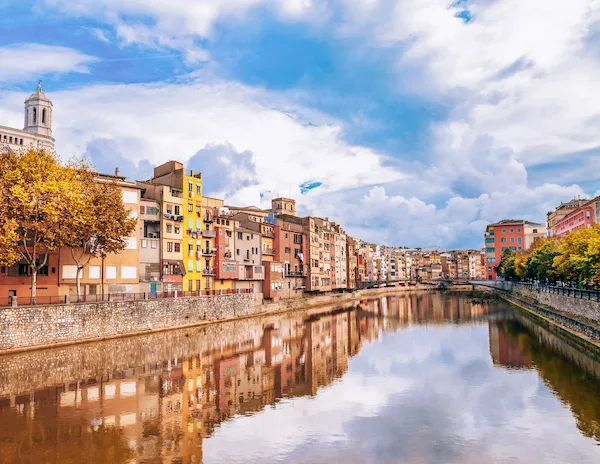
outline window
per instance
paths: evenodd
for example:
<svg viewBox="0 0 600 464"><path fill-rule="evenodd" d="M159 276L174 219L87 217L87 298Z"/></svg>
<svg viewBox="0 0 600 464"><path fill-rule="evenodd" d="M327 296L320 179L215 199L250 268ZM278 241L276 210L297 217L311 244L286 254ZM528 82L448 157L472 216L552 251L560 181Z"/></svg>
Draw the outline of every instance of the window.
<svg viewBox="0 0 600 464"><path fill-rule="evenodd" d="M26 264L19 264L19 276L27 276L28 274L29 266ZM64 270L65 266L63 266L63 278L67 278L64 275ZM77 267L75 266L71 266L75 268ZM74 276L75 276L74 272L73 275Z"/></svg>
<svg viewBox="0 0 600 464"><path fill-rule="evenodd" d="M521 228L517 228L517 232L521 232Z"/></svg>
<svg viewBox="0 0 600 464"><path fill-rule="evenodd" d="M147 240L143 239L141 241L141 248L147 248Z"/></svg>
<svg viewBox="0 0 600 464"><path fill-rule="evenodd" d="M145 206L141 205L143 206L140 206L140 214L145 214Z"/></svg>
<svg viewBox="0 0 600 464"><path fill-rule="evenodd" d="M511 237L510 240L510 242L514 243L515 241L514 237Z"/></svg>
<svg viewBox="0 0 600 464"><path fill-rule="evenodd" d="M229 226L230 224L229 220L226 220L226 225Z"/></svg>
<svg viewBox="0 0 600 464"><path fill-rule="evenodd" d="M510 231L512 233L514 233L514 228L511 228Z"/></svg>
<svg viewBox="0 0 600 464"><path fill-rule="evenodd" d="M174 226L174 233L176 234L180 234L181 231L179 226Z"/></svg>
<svg viewBox="0 0 600 464"><path fill-rule="evenodd" d="M123 190L122 193L123 201L124 203L133 204L137 204L138 202L138 196L137 192L133 191Z"/></svg>
<svg viewBox="0 0 600 464"><path fill-rule="evenodd" d="M532 233L533 232L535 234L539 233L538 232L538 230L537 229L533 229Z"/></svg>
<svg viewBox="0 0 600 464"><path fill-rule="evenodd" d="M504 243L506 243L507 240L504 236L502 239L501 237L501 242Z"/></svg>
<svg viewBox="0 0 600 464"><path fill-rule="evenodd" d="M137 277L137 267L135 266L122 266L121 269L121 278L124 279L136 279Z"/></svg>
<svg viewBox="0 0 600 464"><path fill-rule="evenodd" d="M485 243L494 243L494 238L486 238L485 241Z"/></svg>
<svg viewBox="0 0 600 464"><path fill-rule="evenodd" d="M509 247L502 247L502 252L503 252Z"/></svg>
<svg viewBox="0 0 600 464"><path fill-rule="evenodd" d="M177 254L178 253L181 251L181 243L177 242L175 242L174 245L174 250Z"/></svg>
<svg viewBox="0 0 600 464"><path fill-rule="evenodd" d="M201 212L201 207L198 205L196 205L195 209L197 214L200 214Z"/></svg>
<svg viewBox="0 0 600 464"><path fill-rule="evenodd" d="M236 255L238 255L239 257L240 253L240 249L236 249Z"/></svg>
<svg viewBox="0 0 600 464"><path fill-rule="evenodd" d="M520 237L517 238L517 243L520 244L522 244L522 238Z"/></svg>
<svg viewBox="0 0 600 464"><path fill-rule="evenodd" d="M196 183L196 192L199 196L201 193L201 185L200 183Z"/></svg>
<svg viewBox="0 0 600 464"><path fill-rule="evenodd" d="M193 206L192 204L188 204L188 212L191 212L189 213L193 212Z"/></svg>
<svg viewBox="0 0 600 464"><path fill-rule="evenodd" d="M188 229L193 229L193 219L189 218L188 221Z"/></svg>
<svg viewBox="0 0 600 464"><path fill-rule="evenodd" d="M502 233L506 233L506 229L502 229Z"/></svg>
<svg viewBox="0 0 600 464"><path fill-rule="evenodd" d="M491 229L489 232L490 236L493 236L494 234L494 229Z"/></svg>
<svg viewBox="0 0 600 464"><path fill-rule="evenodd" d="M522 249L521 245L520 247L519 245L518 250L521 251Z"/></svg>
<svg viewBox="0 0 600 464"><path fill-rule="evenodd" d="M33 124L37 124L37 109L35 108L33 108Z"/></svg>
<svg viewBox="0 0 600 464"><path fill-rule="evenodd" d="M194 272L194 261L192 260L188 260L188 272Z"/></svg>
<svg viewBox="0 0 600 464"><path fill-rule="evenodd" d="M250 250L247 249L246 252L246 260L249 260L250 258Z"/></svg>
<svg viewBox="0 0 600 464"><path fill-rule="evenodd" d="M172 233L173 228L172 224L167 224L166 227L166 232L168 233Z"/></svg>
<svg viewBox="0 0 600 464"><path fill-rule="evenodd" d="M172 252L173 250L173 242L167 242L167 252Z"/></svg>
<svg viewBox="0 0 600 464"><path fill-rule="evenodd" d="M495 248L491 247L493 248L488 248L490 247L486 248L486 252L491 253L493 253L495 250Z"/></svg>
<svg viewBox="0 0 600 464"><path fill-rule="evenodd" d="M151 240L151 248L156 249L157 247L157 241L153 240L152 242Z"/></svg>
<svg viewBox="0 0 600 464"><path fill-rule="evenodd" d="M100 279L101 275L101 270L100 266L89 266L89 271L88 269L90 279Z"/></svg>
<svg viewBox="0 0 600 464"><path fill-rule="evenodd" d="M46 109L43 109L42 112L42 124L45 124L46 122Z"/></svg>
<svg viewBox="0 0 600 464"><path fill-rule="evenodd" d="M21 137L20 142L21 147L23 144L23 140Z"/></svg>
<svg viewBox="0 0 600 464"><path fill-rule="evenodd" d="M238 240L242 240L243 238L242 233L240 232L238 232L237 235Z"/></svg>
<svg viewBox="0 0 600 464"><path fill-rule="evenodd" d="M180 207L179 205L175 205L174 208L174 215L179 216L180 214Z"/></svg>
<svg viewBox="0 0 600 464"><path fill-rule="evenodd" d="M188 182L188 192L192 192L193 194L193 184L192 182Z"/></svg>
<svg viewBox="0 0 600 464"><path fill-rule="evenodd" d="M109 279L116 279L117 277L117 266L106 266L106 278Z"/></svg>

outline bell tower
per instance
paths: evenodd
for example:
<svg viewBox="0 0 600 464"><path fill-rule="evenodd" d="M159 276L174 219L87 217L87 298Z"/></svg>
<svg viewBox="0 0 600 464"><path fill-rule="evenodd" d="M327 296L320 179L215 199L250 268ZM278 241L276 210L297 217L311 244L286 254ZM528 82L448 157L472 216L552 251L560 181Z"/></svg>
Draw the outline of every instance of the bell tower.
<svg viewBox="0 0 600 464"><path fill-rule="evenodd" d="M53 105L50 99L42 91L41 81L40 79L35 93L34 93L25 101L24 130L30 133L52 137L52 109Z"/></svg>

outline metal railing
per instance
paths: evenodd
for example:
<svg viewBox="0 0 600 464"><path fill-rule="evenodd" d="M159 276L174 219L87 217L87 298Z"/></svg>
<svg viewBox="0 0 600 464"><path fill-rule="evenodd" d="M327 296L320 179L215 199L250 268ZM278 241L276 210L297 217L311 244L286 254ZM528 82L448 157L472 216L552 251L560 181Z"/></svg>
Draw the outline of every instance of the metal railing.
<svg viewBox="0 0 600 464"><path fill-rule="evenodd" d="M600 302L600 291L580 289L566 286L547 285L532 283L504 281L470 281L471 284L481 285L503 290L510 291L515 287L523 287L539 293L548 293L564 295L580 299L585 299Z"/></svg>
<svg viewBox="0 0 600 464"><path fill-rule="evenodd" d="M237 294L247 294L254 293L254 289L249 289L235 289L213 290L207 289L200 291L181 291L159 292L119 293L113 293L102 295L83 295L79 297L73 295L57 296L36 296L36 306L93 303L98 303L120 301L133 301L163 299L169 299ZM18 297L0 297L0 307L9 307L13 305L14 300L18 306L31 306L31 296L20 296Z"/></svg>

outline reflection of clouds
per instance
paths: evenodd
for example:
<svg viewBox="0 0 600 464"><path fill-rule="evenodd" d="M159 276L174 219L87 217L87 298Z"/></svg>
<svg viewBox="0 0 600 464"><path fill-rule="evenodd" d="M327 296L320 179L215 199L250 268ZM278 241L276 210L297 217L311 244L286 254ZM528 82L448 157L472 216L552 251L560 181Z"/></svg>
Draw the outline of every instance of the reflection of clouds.
<svg viewBox="0 0 600 464"><path fill-rule="evenodd" d="M557 400L532 369L517 371L494 367L490 357L487 325L469 326L418 326L392 334L388 333L379 341L364 344L362 352L351 360L345 377L319 392L315 398L296 398L280 402L277 406L250 417L241 418L222 424L213 437L203 442L203 453L206 462L239 462L243 461L319 463L323 462L442 463L591 463L600 460L600 449L590 440L581 435L568 408Z"/></svg>

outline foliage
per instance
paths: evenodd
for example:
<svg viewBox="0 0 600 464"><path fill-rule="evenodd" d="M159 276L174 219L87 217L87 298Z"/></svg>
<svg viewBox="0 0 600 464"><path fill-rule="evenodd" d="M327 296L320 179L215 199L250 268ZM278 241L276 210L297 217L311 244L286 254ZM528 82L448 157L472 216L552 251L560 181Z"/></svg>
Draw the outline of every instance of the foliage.
<svg viewBox="0 0 600 464"><path fill-rule="evenodd" d="M561 243L560 254L554 260L554 266L558 272L564 279L574 281L597 288L600 288L600 224L595 224L591 227L578 230L567 235Z"/></svg>
<svg viewBox="0 0 600 464"><path fill-rule="evenodd" d="M28 265L32 280L31 299L35 304L37 274L47 264L49 252L55 250L64 245L70 232L71 226L65 218L68 207L77 191L72 187L77 184L76 171L61 164L56 156L43 150L30 148L26 151L18 152L7 151L0 153L0 194L2 198L0 205L0 262L8 266L22 261Z"/></svg>
<svg viewBox="0 0 600 464"><path fill-rule="evenodd" d="M554 258L560 254L560 241L554 238L549 239L542 239L536 240L532 246L527 250L518 253L515 262L516 273L519 278L529 280L535 279L543 282L556 281L558 276L557 272L553 266Z"/></svg>
<svg viewBox="0 0 600 464"><path fill-rule="evenodd" d="M121 252L127 245L127 238L135 228L136 223L135 219L131 218L129 210L124 206L120 188L115 181L98 180L97 175L88 164L80 160L72 164L77 171L80 194L73 198L68 212L71 216L67 219L72 223L71 231L67 239L67 245L71 247L71 254L77 266L77 296L81 296L80 283L80 271L86 267L94 256Z"/></svg>
<svg viewBox="0 0 600 464"><path fill-rule="evenodd" d="M507 280L516 280L518 276L516 272L515 265L516 252L508 247L504 252L499 263L495 268L497 274L501 276Z"/></svg>

